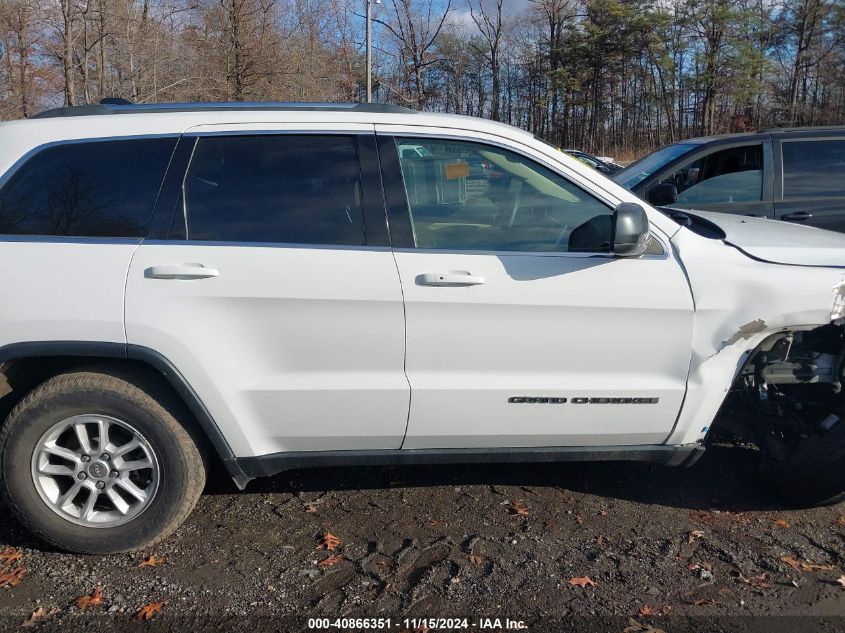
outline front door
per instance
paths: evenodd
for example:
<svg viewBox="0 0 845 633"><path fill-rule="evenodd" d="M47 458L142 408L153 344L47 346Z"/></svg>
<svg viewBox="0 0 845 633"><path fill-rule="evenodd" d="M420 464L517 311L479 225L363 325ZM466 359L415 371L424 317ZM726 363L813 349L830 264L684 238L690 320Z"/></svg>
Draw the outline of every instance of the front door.
<svg viewBox="0 0 845 633"><path fill-rule="evenodd" d="M273 133L265 129L204 128L180 141L190 144L188 168L176 176L180 199L170 210L157 208L153 232L159 239L144 241L134 256L128 278L126 302L126 333L129 344L149 347L165 356L187 379L218 424L237 457L289 451L400 448L408 413L409 389L404 373L404 318L400 284L387 237L372 126L342 134L334 124L331 132Z"/></svg>
<svg viewBox="0 0 845 633"><path fill-rule="evenodd" d="M689 366L693 311L690 289L664 235L656 240L651 254L635 259L615 258L608 252L613 201L600 199L562 175L563 165L553 164L526 145L514 152L499 145L406 128L399 133L386 126L377 129L396 260L404 292L407 334L406 371L411 387L411 412L403 449L661 444L669 434L681 406ZM423 148L413 156L401 150L408 147Z"/></svg>

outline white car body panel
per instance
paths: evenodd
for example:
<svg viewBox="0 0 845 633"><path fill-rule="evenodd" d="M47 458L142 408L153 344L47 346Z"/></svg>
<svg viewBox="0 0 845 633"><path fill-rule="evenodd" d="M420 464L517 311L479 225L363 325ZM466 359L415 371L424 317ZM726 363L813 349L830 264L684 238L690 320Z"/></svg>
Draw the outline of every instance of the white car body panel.
<svg viewBox="0 0 845 633"><path fill-rule="evenodd" d="M401 289L390 249L301 247L276 245L241 245L150 242L140 246L133 260L127 284L126 327L128 343L154 349L169 359L187 379L211 413L236 456L250 456L284 451L400 448L408 414L409 388L403 372L404 348L404 322ZM150 279L144 273L151 266L201 263L220 271L217 278L184 280Z"/></svg>
<svg viewBox="0 0 845 633"><path fill-rule="evenodd" d="M661 257L630 260L595 257L396 251L405 299L407 336L406 370L413 394L405 448L423 448L626 445L663 443L675 422L684 396L694 312L689 288L677 261ZM485 284L471 287L422 286L415 280L421 273L463 270L485 278ZM660 398L656 404L576 404L576 398ZM565 404L513 404L508 398L521 396L568 398Z"/></svg>
<svg viewBox="0 0 845 633"><path fill-rule="evenodd" d="M24 342L63 341L87 341L125 343L123 318L125 277L133 253L140 240L122 240L118 243L102 240L49 238L45 241L12 237L0 239L0 268L4 273L0 303L0 346Z"/></svg>
<svg viewBox="0 0 845 633"><path fill-rule="evenodd" d="M753 257L774 263L809 266L826 266L845 265L845 234L821 229L815 227L768 219L713 212L691 211L688 212L716 223L726 234L726 241L736 246Z"/></svg>

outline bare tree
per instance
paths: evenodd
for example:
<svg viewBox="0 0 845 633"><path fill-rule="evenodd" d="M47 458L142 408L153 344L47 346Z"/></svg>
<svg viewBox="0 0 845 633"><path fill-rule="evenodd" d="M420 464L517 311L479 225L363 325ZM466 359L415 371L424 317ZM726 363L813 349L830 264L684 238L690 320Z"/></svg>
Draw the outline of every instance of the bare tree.
<svg viewBox="0 0 845 633"><path fill-rule="evenodd" d="M504 30L503 0L468 0L468 5L471 17L482 37L485 44L485 53L489 59L491 74L491 111L490 115L493 120L501 120L500 109L500 86L501 72L500 55Z"/></svg>
<svg viewBox="0 0 845 633"><path fill-rule="evenodd" d="M401 95L406 100L411 102L418 107L425 107L428 98L423 77L425 69L436 63L439 58L436 54L434 46L450 12L452 0L448 0L440 16L436 15L433 0L428 0L426 7L416 0L392 0L393 19L387 21L380 19L373 20L384 26L393 37L398 45L401 65L406 69L411 78L412 95L408 97Z"/></svg>

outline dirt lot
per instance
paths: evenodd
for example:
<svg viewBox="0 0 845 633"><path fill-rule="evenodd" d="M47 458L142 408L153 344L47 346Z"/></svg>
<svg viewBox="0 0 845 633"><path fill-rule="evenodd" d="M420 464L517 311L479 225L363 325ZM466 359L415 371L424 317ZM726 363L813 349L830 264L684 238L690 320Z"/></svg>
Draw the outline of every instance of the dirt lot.
<svg viewBox="0 0 845 633"><path fill-rule="evenodd" d="M2 512L0 516L0 543L19 548L26 572L17 586L0 590L0 628L15 630L39 607L61 610L39 625L39 630L105 629L308 630L308 617L358 616L392 618L391 630L444 630L418 622L404 623L404 617L466 617L471 631L491 617L491 630L505 630L505 618L524 621L534 631L697 631L702 630L845 631L845 588L836 582L845 572L845 505L803 511L785 510L755 476L753 454L747 449L724 445L711 448L693 469L670 469L638 464L591 464L381 468L297 471L254 483L243 493L220 483L212 486L186 524L172 537L148 553L165 562L140 568L142 554L90 557L52 552L32 540ZM148 603L164 603L152 624L134 621L135 612ZM103 603L81 611L73 602L101 585ZM317 547L327 532L341 540L333 553ZM587 576L596 585L575 586L569 580ZM338 554L335 564L319 563Z"/></svg>

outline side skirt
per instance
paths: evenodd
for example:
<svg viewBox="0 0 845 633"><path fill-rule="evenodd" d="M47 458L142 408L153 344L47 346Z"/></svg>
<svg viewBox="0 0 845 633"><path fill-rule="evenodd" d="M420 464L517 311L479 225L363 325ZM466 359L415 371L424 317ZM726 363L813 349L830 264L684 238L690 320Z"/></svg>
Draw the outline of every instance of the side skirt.
<svg viewBox="0 0 845 633"><path fill-rule="evenodd" d="M608 461L641 461L671 466L692 465L704 453L704 447L698 444L681 446L651 445L644 446L499 448L453 449L405 449L308 452L285 452L255 457L235 458L238 468L250 479L274 475L287 470L318 467L408 465L423 464L518 463Z"/></svg>

